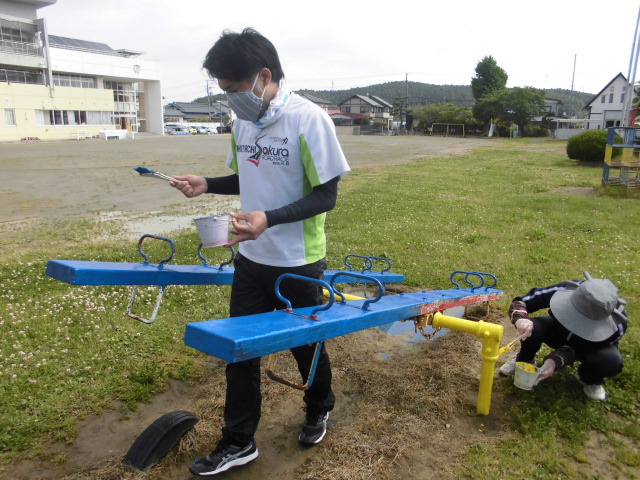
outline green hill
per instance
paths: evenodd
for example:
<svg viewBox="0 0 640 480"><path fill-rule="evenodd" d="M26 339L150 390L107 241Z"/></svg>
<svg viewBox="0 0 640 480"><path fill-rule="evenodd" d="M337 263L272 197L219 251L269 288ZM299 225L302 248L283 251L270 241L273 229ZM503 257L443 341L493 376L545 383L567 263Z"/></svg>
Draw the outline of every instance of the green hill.
<svg viewBox="0 0 640 480"><path fill-rule="evenodd" d="M475 102L470 85L437 85L414 82L407 82L397 81L343 90L297 90L298 93L304 93L318 97L328 101L337 106L341 102L356 94L377 96L393 104L397 98L407 98L409 106L422 106L442 102L448 102L460 107L471 108ZM581 116L580 111L596 94L572 91L565 89L546 89L546 97L561 100L569 116ZM197 102L206 102L206 97L202 97L195 100ZM212 98L224 100L224 95L220 94Z"/></svg>

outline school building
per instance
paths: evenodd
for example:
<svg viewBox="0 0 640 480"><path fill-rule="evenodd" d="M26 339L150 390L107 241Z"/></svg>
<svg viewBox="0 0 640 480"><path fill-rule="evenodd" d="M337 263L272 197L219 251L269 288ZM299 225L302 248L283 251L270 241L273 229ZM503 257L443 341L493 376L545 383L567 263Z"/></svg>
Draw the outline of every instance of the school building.
<svg viewBox="0 0 640 480"><path fill-rule="evenodd" d="M114 49L103 43L58 36L48 33L45 16L38 18L39 9L55 4L57 0L1 0L0 5L0 141L17 141L27 139L47 140L104 136L130 136L140 131L163 135L163 112L159 62L142 59L143 52L124 49Z"/></svg>

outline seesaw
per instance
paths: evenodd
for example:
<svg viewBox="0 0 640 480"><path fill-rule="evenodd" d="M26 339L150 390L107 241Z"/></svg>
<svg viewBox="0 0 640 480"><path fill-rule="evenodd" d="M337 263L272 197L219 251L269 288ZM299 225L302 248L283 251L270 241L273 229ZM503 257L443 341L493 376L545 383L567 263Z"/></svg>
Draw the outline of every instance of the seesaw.
<svg viewBox="0 0 640 480"><path fill-rule="evenodd" d="M488 273L456 271L449 278L456 288L384 296L384 285L376 280L379 294L372 298L347 301L345 295L334 288L340 275L360 280L363 274L344 271L335 275L329 282L290 274L281 275L276 283L276 295L286 305L286 309L260 314L190 323L186 328L184 341L187 346L229 362L236 362L272 354L299 346L316 343L316 354L308 376L307 385L300 385L277 377L272 371L273 357L268 360L267 373L273 379L299 389L306 389L313 381L317 359L322 343L328 339L393 322L413 318L417 328L430 326L437 330L444 327L476 334L483 341L482 354L483 362L477 411L488 415L495 363L500 353L499 344L503 331L503 326L482 321L476 322L443 315L439 312L450 308L492 301L503 297L503 292L495 288L497 281L496 277ZM329 298L328 302L321 306L292 309L290 301L281 295L279 288L284 278L317 283L323 287ZM462 288L453 278L463 273L469 288ZM470 278L479 279L477 284L471 283ZM492 284L485 284L487 279L493 280Z"/></svg>
<svg viewBox="0 0 640 480"><path fill-rule="evenodd" d="M170 238L145 234L138 240L138 250L143 259L142 263L63 260L48 260L46 274L50 277L69 284L98 286L111 285L132 286L133 290L128 304L127 315L145 323L153 323L159 310L165 290L169 285L229 285L233 282L234 268L229 266L233 261L235 253L233 248L228 247L231 253L229 260L211 266L202 252L202 243L198 249L198 257L203 260L202 264L187 265L169 264L176 252L175 244ZM349 254L345 257L344 262L349 271L356 271L352 260L359 258L364 264L358 283L372 284L376 280L380 283L400 283L404 281L404 275L394 273L390 271L392 264L388 259L378 257ZM152 316L147 319L132 312L133 306L139 286L156 286L159 290ZM150 263L149 257L143 250L143 242L147 239L161 240L168 243L171 250L170 255L156 264ZM324 278L328 281L344 270L326 270ZM374 261L386 262L387 266L379 271L373 271ZM351 281L343 278L342 284Z"/></svg>

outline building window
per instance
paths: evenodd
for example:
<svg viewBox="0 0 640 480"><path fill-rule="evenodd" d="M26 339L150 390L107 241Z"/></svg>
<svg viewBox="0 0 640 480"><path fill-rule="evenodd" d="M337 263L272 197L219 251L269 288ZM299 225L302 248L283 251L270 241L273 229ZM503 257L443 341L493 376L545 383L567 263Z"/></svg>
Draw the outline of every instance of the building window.
<svg viewBox="0 0 640 480"><path fill-rule="evenodd" d="M601 97L601 103L605 103L606 99L606 97L607 96L603 95Z"/></svg>
<svg viewBox="0 0 640 480"><path fill-rule="evenodd" d="M4 109L5 121L5 125L10 126L14 126L16 125L15 120L15 110L13 109Z"/></svg>
<svg viewBox="0 0 640 480"><path fill-rule="evenodd" d="M79 88L96 88L96 83L94 77L89 77L77 75L53 74L53 82L54 86L72 87Z"/></svg>
<svg viewBox="0 0 640 480"><path fill-rule="evenodd" d="M44 78L42 74L38 72L34 72L25 70L16 70L4 69L0 68L0 82L27 84L44 85Z"/></svg>
<svg viewBox="0 0 640 480"><path fill-rule="evenodd" d="M115 102L125 102L132 103L136 101L136 88L133 83L106 81L104 83L104 88L113 90Z"/></svg>
<svg viewBox="0 0 640 480"><path fill-rule="evenodd" d="M0 52L32 56L42 56L42 44L39 40L39 33L33 24L5 19L0 19Z"/></svg>
<svg viewBox="0 0 640 480"><path fill-rule="evenodd" d="M614 94L612 93L610 93L609 96L609 103L613 103Z"/></svg>
<svg viewBox="0 0 640 480"><path fill-rule="evenodd" d="M61 110L36 110L36 125L42 126L55 125L113 125L113 113L106 111L83 111Z"/></svg>
<svg viewBox="0 0 640 480"><path fill-rule="evenodd" d="M621 94L620 103L624 103L625 99L625 93L623 93Z"/></svg>

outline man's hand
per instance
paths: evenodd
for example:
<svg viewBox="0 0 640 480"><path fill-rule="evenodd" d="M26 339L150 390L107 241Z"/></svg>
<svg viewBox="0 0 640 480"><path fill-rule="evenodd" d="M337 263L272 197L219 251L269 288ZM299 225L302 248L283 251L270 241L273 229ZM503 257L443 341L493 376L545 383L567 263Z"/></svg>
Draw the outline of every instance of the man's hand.
<svg viewBox="0 0 640 480"><path fill-rule="evenodd" d="M186 197L191 198L195 197L207 192L208 186L205 178L198 176L189 174L185 175L175 176L173 177L179 181L177 182L170 181L171 186L181 191Z"/></svg>
<svg viewBox="0 0 640 480"><path fill-rule="evenodd" d="M268 227L266 214L262 211L252 211L254 212L242 213L231 213L232 227L231 233L237 236L224 246L229 247L246 240L256 240Z"/></svg>

